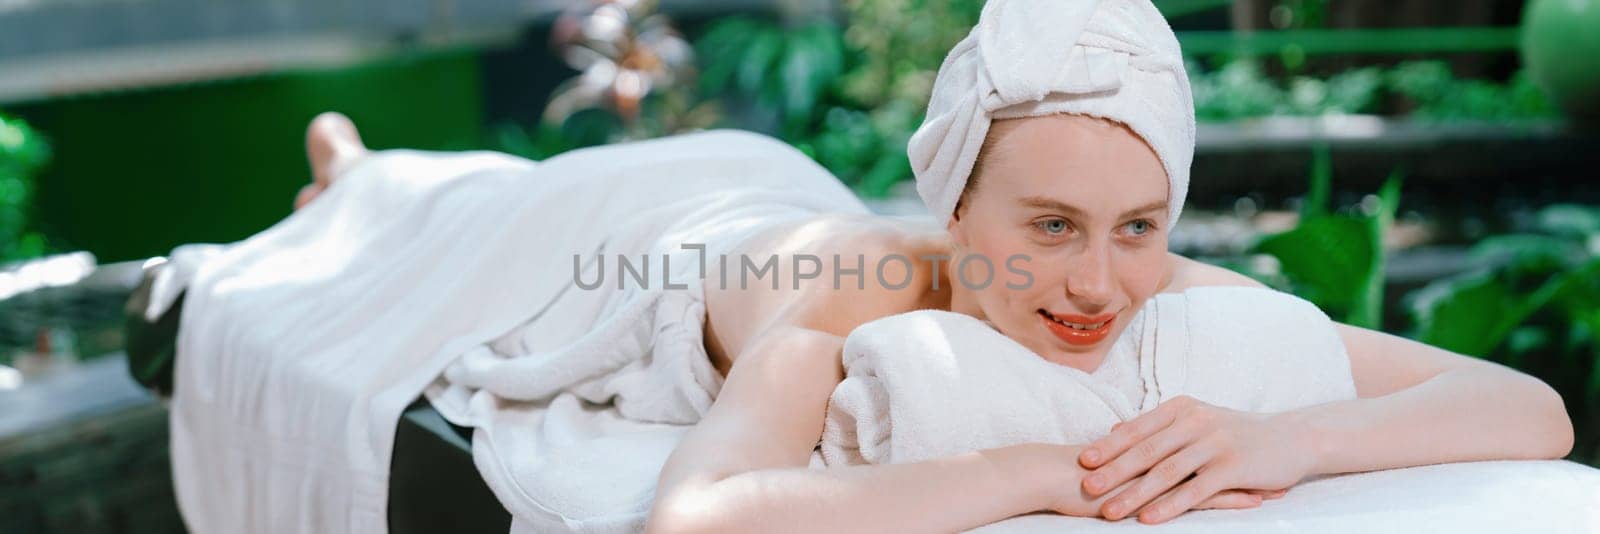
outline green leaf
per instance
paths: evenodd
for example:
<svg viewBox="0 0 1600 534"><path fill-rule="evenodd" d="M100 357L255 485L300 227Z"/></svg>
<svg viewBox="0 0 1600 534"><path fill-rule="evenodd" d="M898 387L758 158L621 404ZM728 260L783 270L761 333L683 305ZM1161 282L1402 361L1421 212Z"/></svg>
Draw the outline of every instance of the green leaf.
<svg viewBox="0 0 1600 534"><path fill-rule="evenodd" d="M1384 275L1386 260L1383 244L1386 232L1392 225L1398 206L1403 173L1400 169L1393 170L1378 193L1379 206L1376 212L1367 218L1373 253L1367 272L1366 282L1361 292L1356 295L1346 323L1373 329L1378 329L1382 327L1384 295Z"/></svg>
<svg viewBox="0 0 1600 534"><path fill-rule="evenodd" d="M1293 230L1264 237L1252 248L1256 252L1270 254L1279 260L1284 274L1290 281L1296 293L1335 315L1349 313L1366 290L1373 273L1374 255L1379 253L1379 245L1365 219L1342 216L1318 216L1302 220Z"/></svg>
<svg viewBox="0 0 1600 534"><path fill-rule="evenodd" d="M1486 264L1503 265L1508 270L1518 274L1547 274L1565 270L1575 265L1584 253L1581 247L1570 240L1541 234L1507 234L1487 237L1471 248L1470 254L1475 260Z"/></svg>
<svg viewBox="0 0 1600 534"><path fill-rule="evenodd" d="M758 32L760 23L745 17L732 17L715 22L694 45L697 61L701 65L700 82L701 90L709 94L716 94L726 89L738 67L752 35Z"/></svg>
<svg viewBox="0 0 1600 534"><path fill-rule="evenodd" d="M1594 356L1590 363L1591 367L1589 376L1584 391L1584 404L1591 409L1600 409L1600 341L1595 340L1600 338L1600 308L1594 308L1587 316L1580 319L1594 336L1591 340Z"/></svg>
<svg viewBox="0 0 1600 534"><path fill-rule="evenodd" d="M1413 311L1418 327L1417 340L1447 350L1478 357L1487 357L1507 333L1498 331L1504 315L1514 309L1519 299L1488 272L1479 272L1468 276L1436 281L1413 294Z"/></svg>
<svg viewBox="0 0 1600 534"><path fill-rule="evenodd" d="M773 28L763 28L750 41L748 47L743 53L737 68L736 81L738 89L748 95L756 96L764 93L763 89L768 85L767 78L783 52L784 40L780 30Z"/></svg>
<svg viewBox="0 0 1600 534"><path fill-rule="evenodd" d="M1532 292L1518 292L1488 269L1432 283L1413 294L1413 311L1419 325L1418 340L1449 350L1482 357L1490 355L1513 330L1541 309L1575 291L1582 291L1600 272L1600 258L1579 268L1552 276ZM1577 314L1587 313L1581 310Z"/></svg>
<svg viewBox="0 0 1600 534"><path fill-rule="evenodd" d="M904 150L895 150L880 157L863 178L860 190L862 195L873 198L885 198L894 184L907 179L910 174L910 166L909 159Z"/></svg>
<svg viewBox="0 0 1600 534"><path fill-rule="evenodd" d="M1332 164L1329 146L1324 142L1318 142L1313 147L1312 167L1310 171L1310 179L1309 190L1301 209L1301 217L1307 219L1317 217L1327 213L1332 181Z"/></svg>
<svg viewBox="0 0 1600 534"><path fill-rule="evenodd" d="M819 22L801 28L788 37L784 55L780 61L779 74L782 84L772 88L782 92L781 108L790 138L803 135L803 130L811 124L819 103L825 96L828 90L838 83L842 66L842 48L837 30L831 23Z"/></svg>
<svg viewBox="0 0 1600 534"><path fill-rule="evenodd" d="M1518 326L1512 330L1507 339L1507 348L1514 356L1548 348L1552 343L1552 337L1548 330L1541 326Z"/></svg>

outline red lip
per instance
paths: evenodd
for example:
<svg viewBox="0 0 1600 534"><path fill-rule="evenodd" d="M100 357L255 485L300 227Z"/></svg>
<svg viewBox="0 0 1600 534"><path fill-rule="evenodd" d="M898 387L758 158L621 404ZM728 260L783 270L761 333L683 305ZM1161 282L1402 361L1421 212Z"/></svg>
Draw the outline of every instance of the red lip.
<svg viewBox="0 0 1600 534"><path fill-rule="evenodd" d="M1093 317L1069 314L1054 315L1064 321L1080 324L1104 323L1098 328L1093 330L1078 330L1059 323L1044 315L1045 312L1040 314L1040 319L1052 334L1069 344L1082 346L1095 344L1106 338L1110 333L1116 314L1105 314Z"/></svg>

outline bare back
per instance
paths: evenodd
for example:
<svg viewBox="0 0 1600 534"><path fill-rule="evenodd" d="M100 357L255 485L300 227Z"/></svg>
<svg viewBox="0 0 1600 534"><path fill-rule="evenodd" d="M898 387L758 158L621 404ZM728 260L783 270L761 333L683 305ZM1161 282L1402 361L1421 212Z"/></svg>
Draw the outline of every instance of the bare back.
<svg viewBox="0 0 1600 534"><path fill-rule="evenodd" d="M705 342L713 364L725 376L752 339L768 328L795 325L842 337L861 324L883 317L918 309L947 308L950 297L947 280L923 257L949 254L949 244L935 228L886 217L830 214L767 230L734 247L726 264L712 268L704 285L707 314ZM798 255L817 257L815 278L798 279L793 258ZM757 267L775 257L778 273L754 279L755 268L741 263L747 260ZM884 260L890 256L899 256L907 261Z"/></svg>

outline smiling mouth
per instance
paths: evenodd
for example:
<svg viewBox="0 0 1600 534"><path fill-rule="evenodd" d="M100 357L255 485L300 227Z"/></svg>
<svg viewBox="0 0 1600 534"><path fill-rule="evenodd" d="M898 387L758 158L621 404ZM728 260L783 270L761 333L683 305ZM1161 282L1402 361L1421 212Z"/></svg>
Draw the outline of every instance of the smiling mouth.
<svg viewBox="0 0 1600 534"><path fill-rule="evenodd" d="M1043 317L1058 324L1077 330L1084 331L1090 331L1097 330L1104 326L1115 315L1108 315L1103 318L1089 318L1092 319L1102 319L1098 321L1090 323L1074 322L1061 319L1044 309L1040 309L1036 311Z"/></svg>

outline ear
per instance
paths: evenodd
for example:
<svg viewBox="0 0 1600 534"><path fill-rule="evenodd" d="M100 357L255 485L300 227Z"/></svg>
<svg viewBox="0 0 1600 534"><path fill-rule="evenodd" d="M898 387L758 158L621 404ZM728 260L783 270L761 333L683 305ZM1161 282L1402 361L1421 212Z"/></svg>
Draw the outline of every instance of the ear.
<svg viewBox="0 0 1600 534"><path fill-rule="evenodd" d="M961 223L960 216L961 206L958 206L956 210L952 213L946 224L947 231L951 236L953 241L958 247L963 248L967 247L967 240L965 236L964 227Z"/></svg>

